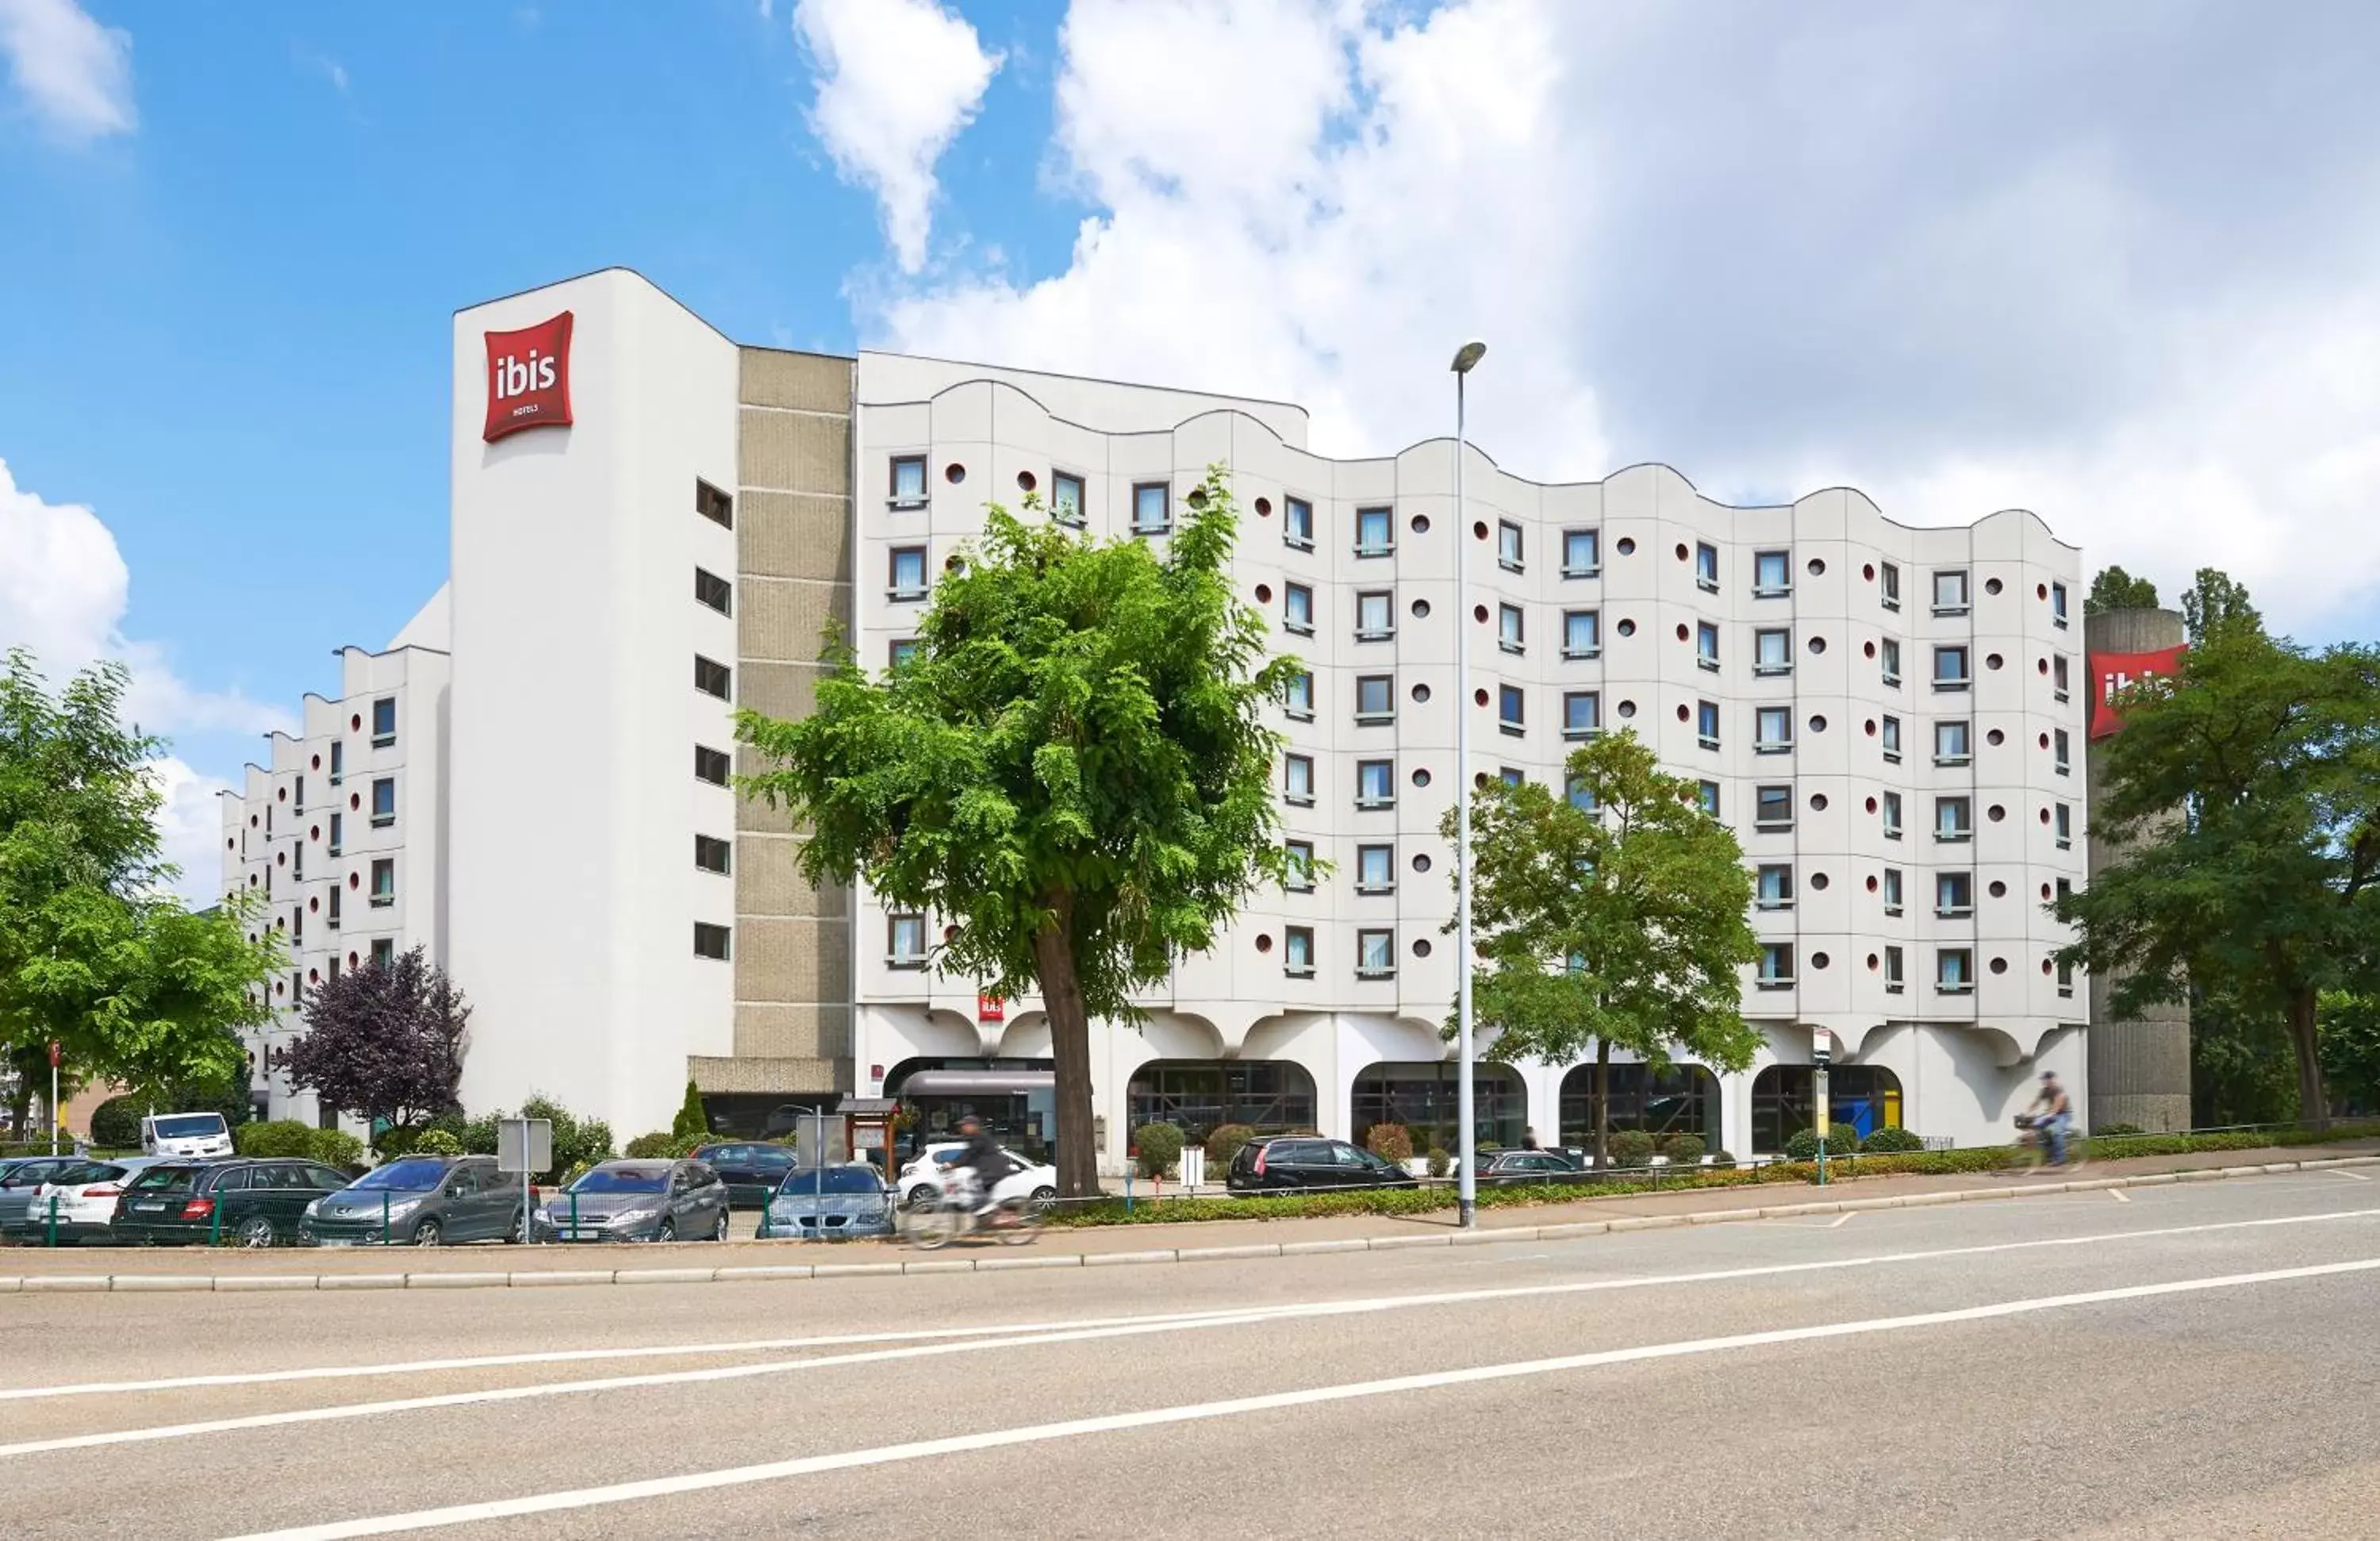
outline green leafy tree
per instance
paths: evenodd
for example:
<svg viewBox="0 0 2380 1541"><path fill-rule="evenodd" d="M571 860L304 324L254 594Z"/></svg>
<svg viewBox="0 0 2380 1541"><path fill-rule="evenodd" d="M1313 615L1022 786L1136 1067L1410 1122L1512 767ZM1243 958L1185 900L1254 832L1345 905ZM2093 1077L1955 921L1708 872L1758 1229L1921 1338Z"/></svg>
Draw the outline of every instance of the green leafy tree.
<svg viewBox="0 0 2380 1541"><path fill-rule="evenodd" d="M1534 782L1512 785L1492 780L1474 799L1472 826L1475 939L1474 1008L1477 1021L1496 1027L1495 1057L1567 1062L1595 1046L1594 1117L1597 1164L1609 1159L1609 1068L1614 1047L1661 1068L1680 1052L1726 1072L1747 1067L1762 1041L1742 1015L1740 969L1760 955L1747 919L1753 887L1733 831L1701 810L1694 783L1661 773L1651 749L1625 730L1590 742L1568 757L1566 795ZM1456 836L1451 810L1440 826L1450 842Z"/></svg>
<svg viewBox="0 0 2380 1541"><path fill-rule="evenodd" d="M207 1094L237 1087L248 1064L237 1030L267 1020L264 985L285 956L257 902L242 895L217 908L193 914L168 892L176 871L162 858L156 819L164 799L150 767L164 745L120 722L127 672L111 662L83 672L54 697L26 650L11 649L0 672L0 1045L25 1084L46 1084L48 1043L61 1044L67 1086L96 1077L118 1080L146 1097Z"/></svg>
<svg viewBox="0 0 2380 1541"><path fill-rule="evenodd" d="M2188 642L2192 648L2203 647L2219 637L2261 637L2265 632L2260 613L2251 601L2247 588L2215 568L2201 568L2179 602Z"/></svg>
<svg viewBox="0 0 2380 1541"><path fill-rule="evenodd" d="M2380 649L2346 644L2316 653L2265 636L2242 589L2204 572L2192 591L2199 637L2170 679L2147 681L2124 701L2125 729L2103 746L2103 795L2095 814L2101 831L2127 845L2116 863L2055 907L2080 933L2063 957L2103 970L2130 970L2113 988L2113 1010L2123 1017L2157 1000L2218 999L2247 1017L2280 1020L2296 1062L2298 1113L2317 1126L2328 1121L2317 1024L2322 992L2367 986L2380 958Z"/></svg>
<svg viewBox="0 0 2380 1541"><path fill-rule="evenodd" d="M2319 1008L2319 1032L2324 1070L2332 1092L2348 1111L2367 1115L2380 1111L2380 995L2336 991L2324 994Z"/></svg>
<svg viewBox="0 0 2380 1541"><path fill-rule="evenodd" d="M940 580L913 660L874 679L841 647L810 717L786 722L745 711L738 733L768 767L741 784L809 828L802 866L811 881L865 880L888 906L931 912L951 928L932 961L946 973L975 977L985 992L1014 998L1038 989L1050 1020L1055 1072L1059 1189L1071 1197L1094 1191L1089 1020L1139 1021L1134 995L1164 980L1181 956L1206 950L1257 882L1288 878L1272 786L1279 737L1264 724L1260 709L1285 697L1295 661L1265 658L1265 622L1237 597L1229 564L1238 519L1220 467L1210 470L1161 554L1143 540L1096 541L990 507L984 534Z"/></svg>
<svg viewBox="0 0 2380 1541"><path fill-rule="evenodd" d="M2192 1122L2204 1129L2285 1122L2294 1115L2299 1098L2294 1061L2285 1020L2270 1009L2245 1010L2227 993L2193 989L2191 994Z"/></svg>
<svg viewBox="0 0 2380 1541"><path fill-rule="evenodd" d="M2084 601L2085 615L2100 614L2118 610L2137 608L2153 609L2159 607L2158 594L2153 582L2145 578L2134 578L2120 566L2109 565L2096 576Z"/></svg>

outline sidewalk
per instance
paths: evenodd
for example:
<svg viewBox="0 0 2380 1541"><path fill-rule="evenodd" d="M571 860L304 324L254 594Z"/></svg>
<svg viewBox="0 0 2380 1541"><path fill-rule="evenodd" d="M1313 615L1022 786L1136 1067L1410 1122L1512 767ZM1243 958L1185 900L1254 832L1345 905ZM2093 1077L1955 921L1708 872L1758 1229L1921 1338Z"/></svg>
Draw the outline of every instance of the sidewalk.
<svg viewBox="0 0 2380 1541"><path fill-rule="evenodd" d="M1214 1220L1050 1230L1027 1248L965 1243L929 1256L888 1242L674 1244L664 1245L471 1245L441 1249L0 1248L0 1292L56 1289L90 1291L492 1287L694 1282L1172 1262L1441 1244L1478 1244L1799 1214L2004 1198L2093 1188L2380 1164L2380 1140L2097 1161L2077 1174L2011 1171L1864 1178L1816 1185L1784 1183L1661 1191L1567 1203L1481 1208L1477 1231L1461 1233L1452 1209L1415 1216L1354 1215L1291 1219Z"/></svg>

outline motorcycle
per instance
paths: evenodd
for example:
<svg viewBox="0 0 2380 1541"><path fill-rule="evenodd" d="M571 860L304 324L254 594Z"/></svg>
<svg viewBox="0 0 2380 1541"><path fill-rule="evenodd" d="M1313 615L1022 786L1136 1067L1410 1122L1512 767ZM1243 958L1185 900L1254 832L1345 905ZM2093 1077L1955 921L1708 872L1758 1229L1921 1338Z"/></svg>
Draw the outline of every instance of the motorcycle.
<svg viewBox="0 0 2380 1541"><path fill-rule="evenodd" d="M979 1215L976 1192L946 1190L933 1199L902 1209L897 1224L904 1240L921 1250L935 1250L979 1230L990 1232L1003 1245L1027 1244L1038 1234L1044 1222L1044 1207L1027 1196L1002 1196Z"/></svg>

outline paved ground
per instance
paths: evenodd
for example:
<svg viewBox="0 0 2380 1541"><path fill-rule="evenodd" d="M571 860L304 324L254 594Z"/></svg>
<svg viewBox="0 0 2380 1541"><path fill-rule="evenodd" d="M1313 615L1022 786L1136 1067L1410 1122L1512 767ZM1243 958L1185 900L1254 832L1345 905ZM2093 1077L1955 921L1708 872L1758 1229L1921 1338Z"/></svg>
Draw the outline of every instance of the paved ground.
<svg viewBox="0 0 2380 1541"><path fill-rule="evenodd" d="M1119 1535L2235 1536L2365 1537L2380 1498L2380 1180L2332 1171L1975 1205L1598 1236L1573 1241L1134 1268L600 1290L275 1295L12 1295L0 1306L0 1535L42 1538L377 1535L418 1529L468 1539L894 1534Z"/></svg>

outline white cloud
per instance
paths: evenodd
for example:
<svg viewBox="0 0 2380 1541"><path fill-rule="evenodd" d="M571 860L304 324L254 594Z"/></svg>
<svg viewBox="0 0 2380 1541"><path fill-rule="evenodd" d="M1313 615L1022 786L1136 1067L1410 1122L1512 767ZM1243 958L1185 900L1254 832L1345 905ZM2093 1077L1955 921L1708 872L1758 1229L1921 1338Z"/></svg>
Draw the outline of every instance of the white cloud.
<svg viewBox="0 0 2380 1541"><path fill-rule="evenodd" d="M193 908L207 908L222 899L222 813L218 795L232 789L229 782L199 772L177 757L166 756L152 763L151 770L164 800L158 819L163 857L179 870L174 888Z"/></svg>
<svg viewBox="0 0 2380 1541"><path fill-rule="evenodd" d="M126 637L120 628L128 602L129 573L112 533L87 505L52 504L17 485L6 461L0 461L0 650L20 646L30 649L54 688L97 660L120 659L130 670L126 715L144 731L165 734L223 731L246 734L298 729L293 714L251 700L237 691L212 692L195 687L177 674L164 647ZM182 891L200 902L210 902L219 870L213 845L219 835L213 793L226 784L168 755L155 763L168 802L163 822L168 857L185 868Z"/></svg>
<svg viewBox="0 0 2380 1541"><path fill-rule="evenodd" d="M335 57L302 43L293 43L293 60L301 70L319 76L330 83L338 93L346 96L350 91L350 76L345 66Z"/></svg>
<svg viewBox="0 0 2380 1541"><path fill-rule="evenodd" d="M814 61L817 88L809 121L844 180L873 189L881 206L890 243L904 272L917 273L925 263L937 184L934 165L959 131L973 118L1002 56L983 51L972 25L934 0L799 0L792 15L795 32Z"/></svg>
<svg viewBox="0 0 2380 1541"><path fill-rule="evenodd" d="M88 140L132 131L137 122L131 90L129 33L103 26L71 0L0 0L0 50L7 55L14 83L36 113L54 132L72 140Z"/></svg>
<svg viewBox="0 0 2380 1541"><path fill-rule="evenodd" d="M2228 566L2282 625L2331 635L2380 598L2380 523L2364 515L2380 463L2380 103L2351 63L2380 39L2380 11L2343 3L2273 10L2196 4L2115 12L1988 6L1881 8L1853 1L1730 8L1724 28L1693 6L1473 0L1432 11L1354 0L1075 0L1061 32L1051 179L1091 206L1062 272L1016 279L989 265L872 298L862 327L883 346L1301 400L1314 409L1318 448L1376 455L1447 428L1446 356L1469 334L1492 345L1473 389L1474 431L1504 466L1542 479L1592 479L1633 460L1668 460L1718 497L1768 501L1849 481L1912 522L1963 522L2001 506L2032 506L2095 565L2116 560L2175 589L2198 564Z"/></svg>

